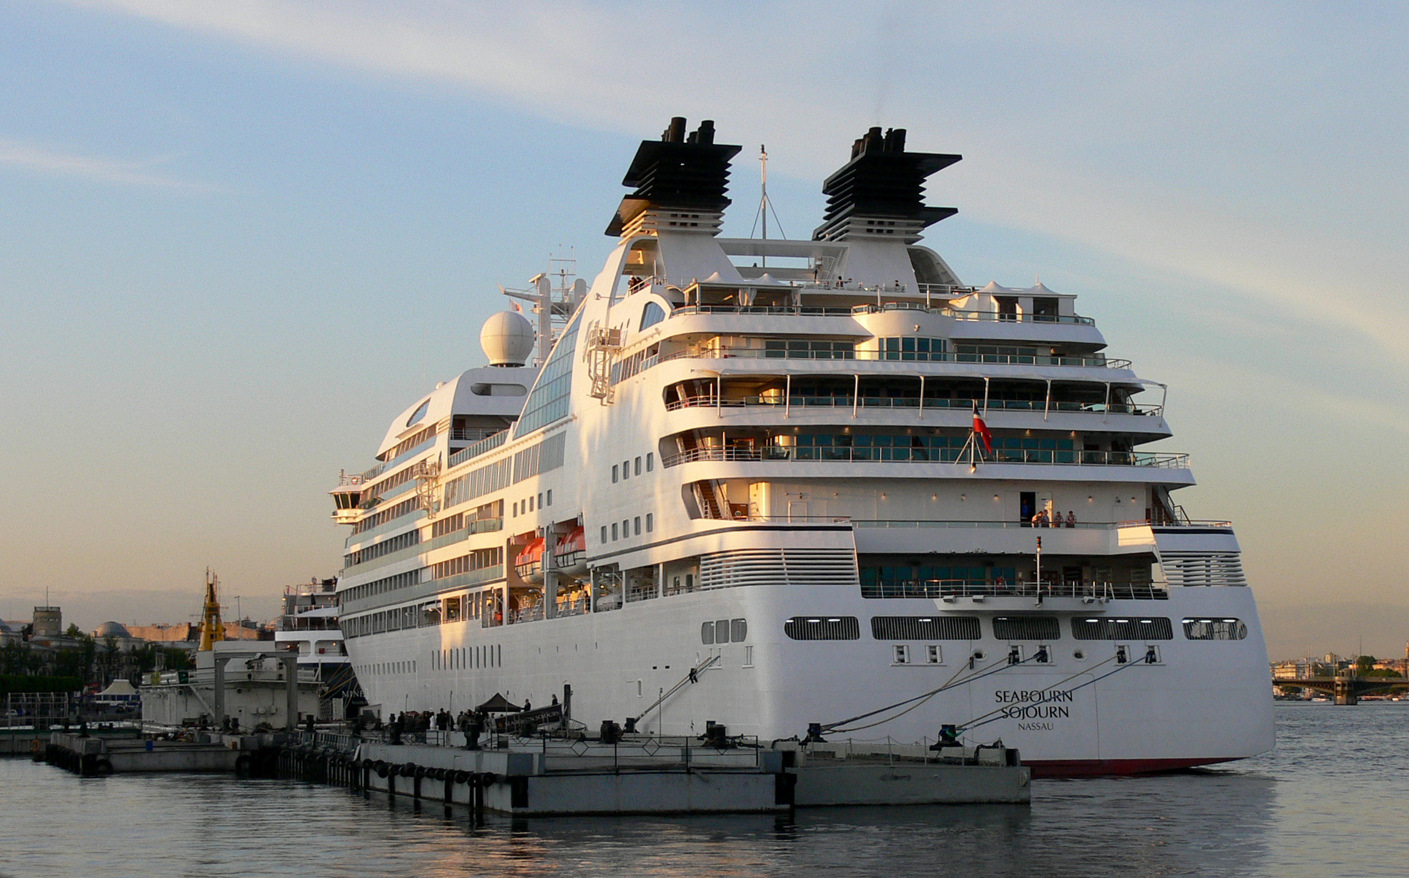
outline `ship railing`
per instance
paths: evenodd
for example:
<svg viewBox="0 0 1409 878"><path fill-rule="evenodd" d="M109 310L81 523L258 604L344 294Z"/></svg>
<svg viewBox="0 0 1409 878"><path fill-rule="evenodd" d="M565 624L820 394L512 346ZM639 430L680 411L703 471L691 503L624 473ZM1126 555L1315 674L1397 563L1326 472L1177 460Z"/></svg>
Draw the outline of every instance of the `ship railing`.
<svg viewBox="0 0 1409 878"><path fill-rule="evenodd" d="M536 621L540 621L546 618L543 604L537 604L530 607L518 610L512 610L509 615L509 620L510 624L522 624Z"/></svg>
<svg viewBox="0 0 1409 878"><path fill-rule="evenodd" d="M868 446L858 447L836 446L769 446L764 448L724 447L704 447L692 449L664 458L663 465L669 467L700 461L723 462L868 462L891 463L967 463L970 457L959 448L923 448ZM1140 467L1188 469L1188 453L1160 452L1080 451L1070 449L998 449L991 458L978 461L982 464Z"/></svg>
<svg viewBox="0 0 1409 878"><path fill-rule="evenodd" d="M736 314L759 315L801 316L851 317L854 309L847 307L814 307L711 305L706 304L677 307L672 312L671 317L703 314Z"/></svg>
<svg viewBox="0 0 1409 878"><path fill-rule="evenodd" d="M945 351L910 352L855 350L846 348L826 350L789 350L785 348L755 348L739 346L720 346L678 352L658 357L657 363L683 359L784 359L902 362L919 362L1073 367L1089 368L1130 369L1132 364L1129 359L1116 359L1099 356L1094 357Z"/></svg>
<svg viewBox="0 0 1409 878"><path fill-rule="evenodd" d="M503 529L503 518L487 518L472 520L466 523L465 528L466 534L475 534L499 531Z"/></svg>
<svg viewBox="0 0 1409 878"><path fill-rule="evenodd" d="M871 519L849 519L856 528L910 529L929 528L980 529L1028 529L1039 527L1029 521L989 520L958 521L954 520L893 520ZM1050 529L1065 529L1106 530L1124 525L1102 522L1075 522L1071 524L1051 524Z"/></svg>
<svg viewBox="0 0 1409 878"><path fill-rule="evenodd" d="M795 316L849 316L899 311L912 311L943 315L958 321L976 321L1010 323L1039 323L1069 325L1095 326L1095 319L1086 316L1024 313L1006 313L995 311L959 309L917 301L894 301L843 307L784 305L756 306L721 304L687 305L673 309L671 317L704 314L733 314ZM921 292L947 299L974 294L974 289L961 290L938 285L921 285ZM833 284L802 284L799 289L827 290L838 288ZM858 292L887 292L879 287L847 287Z"/></svg>
<svg viewBox="0 0 1409 878"><path fill-rule="evenodd" d="M447 464L448 469L503 445L509 436L510 431L506 429L479 441L456 452L449 457Z"/></svg>
<svg viewBox="0 0 1409 878"><path fill-rule="evenodd" d="M1122 522L1121 525L1138 526L1147 526L1151 525L1163 528L1177 528L1181 527L1196 528L1216 528L1233 529L1233 523L1228 520L1211 520L1186 519L1182 520L1173 520L1158 522L1138 521Z"/></svg>
<svg viewBox="0 0 1409 878"><path fill-rule="evenodd" d="M539 743L545 772L580 771L588 769L622 771L702 767L758 770L762 764L764 750L755 736L708 737L703 741L696 737L680 736L661 736L626 733L611 743L591 740L566 740L542 736Z"/></svg>
<svg viewBox="0 0 1409 878"><path fill-rule="evenodd" d="M1076 315L1052 315L1027 313L1021 314L971 310L955 310L945 311L950 316L957 320L976 321L1043 323L1077 325L1095 325L1094 318Z"/></svg>
<svg viewBox="0 0 1409 878"><path fill-rule="evenodd" d="M939 599L1003 597L1028 597L1075 598L1090 602L1117 600L1168 600L1166 584L1153 582L1121 582L1074 580L1044 580L1040 584L1030 579L1010 583L1000 580L926 579L861 582L862 598L883 599Z"/></svg>
<svg viewBox="0 0 1409 878"><path fill-rule="evenodd" d="M587 611L587 599L585 597L572 600L560 601L556 604L555 615L558 617L584 615Z"/></svg>
<svg viewBox="0 0 1409 878"><path fill-rule="evenodd" d="M575 549L568 552L554 552L552 556L554 562L554 566L559 568L570 567L582 563L585 559L585 550L581 549Z"/></svg>
<svg viewBox="0 0 1409 878"><path fill-rule="evenodd" d="M713 395L703 394L669 401L666 405L667 412L689 408L800 407L845 408L899 408L952 409L968 412L976 405L983 411L1018 411L1096 414L1129 414L1143 416L1162 416L1162 405L1113 404L1073 402L1055 402L1047 404L1039 400L989 400L956 398L882 397L862 396L858 399L847 395L828 396L792 395L785 399L781 396L747 396L721 399Z"/></svg>
<svg viewBox="0 0 1409 878"><path fill-rule="evenodd" d="M360 475L361 480L365 483L375 478L385 471L389 465L386 461L371 467Z"/></svg>

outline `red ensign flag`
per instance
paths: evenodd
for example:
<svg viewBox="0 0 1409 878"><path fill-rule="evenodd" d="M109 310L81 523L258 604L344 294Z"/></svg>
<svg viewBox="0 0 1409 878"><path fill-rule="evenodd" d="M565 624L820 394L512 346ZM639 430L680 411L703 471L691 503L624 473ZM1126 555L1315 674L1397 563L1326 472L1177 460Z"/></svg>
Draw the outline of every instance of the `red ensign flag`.
<svg viewBox="0 0 1409 878"><path fill-rule="evenodd" d="M980 437L987 452L991 454L993 450L991 433L979 413L977 404L975 402L973 410L973 431Z"/></svg>

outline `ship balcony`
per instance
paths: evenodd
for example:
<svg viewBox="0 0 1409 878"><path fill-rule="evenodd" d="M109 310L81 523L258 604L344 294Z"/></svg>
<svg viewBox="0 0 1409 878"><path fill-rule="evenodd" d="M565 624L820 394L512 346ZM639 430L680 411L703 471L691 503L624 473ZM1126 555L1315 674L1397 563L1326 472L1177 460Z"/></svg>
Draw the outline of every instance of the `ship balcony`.
<svg viewBox="0 0 1409 878"><path fill-rule="evenodd" d="M1041 355L1002 353L982 353L951 351L927 351L922 359L917 356L908 358L886 351L860 351L849 349L816 350L812 349L758 348L735 345L720 345L687 350L659 357L650 365L685 359L715 360L720 359L743 359L864 362L885 363L915 363L1052 367L1121 370L1130 370L1131 360L1107 358L1103 355Z"/></svg>
<svg viewBox="0 0 1409 878"><path fill-rule="evenodd" d="M950 399L943 397L897 396L806 396L794 395L720 397L709 395L690 396L665 403L665 412L679 412L686 409L713 409L722 414L726 410L761 410L786 414L793 409L850 410L911 410L922 414L930 411L971 413L976 405L987 415L995 412L1020 412L1030 414L1077 414L1102 417L1117 416L1161 417L1165 406L1140 406L1124 403L1077 403L1061 402L1045 403L1041 400L1007 399Z"/></svg>
<svg viewBox="0 0 1409 878"><path fill-rule="evenodd" d="M749 306L725 303L721 304L688 305L675 308L669 316L675 318L706 314L797 317L838 316L846 317L892 311L915 311L942 315L960 322L1011 324L1030 323L1058 325L1095 326L1094 318L1076 315L1017 313L960 309L935 304L935 301L974 294L975 290L954 288L946 285L920 284L921 295L929 297L930 301L883 301L879 306L873 302L855 305L808 306L781 304ZM806 293L826 292L834 296L836 291L850 290L871 297L877 292L895 292L880 287L855 285L848 286L825 283L801 284L791 288Z"/></svg>
<svg viewBox="0 0 1409 878"><path fill-rule="evenodd" d="M1146 582L1121 582L1050 579L1045 577L1041 582L1029 579L1008 583L1001 580L985 581L955 579L935 580L896 580L863 582L861 588L863 598L882 599L926 599L950 602L963 598L981 601L987 598L1027 598L1033 600L1051 598L1077 599L1087 604L1100 604L1113 600L1167 600L1169 595L1164 583ZM993 609L1008 611L1007 606Z"/></svg>
<svg viewBox="0 0 1409 878"><path fill-rule="evenodd" d="M1077 521L1071 525L1035 526L1025 521L997 520L969 520L851 519L858 552L870 554L910 554L923 547L924 552L957 555L1032 556L1040 539L1043 553L1051 557L1112 557L1122 555L1153 555L1157 544L1149 521ZM1130 507L1131 514L1143 514L1143 510Z"/></svg>
<svg viewBox="0 0 1409 878"><path fill-rule="evenodd" d="M831 446L827 447L774 445L762 448L736 447L703 447L692 449L664 458L663 463L666 468L697 462L776 463L886 463L971 464L970 455L959 448L857 447ZM1093 451L1063 449L1000 449L991 457L977 455L973 462L980 466L1014 466L1111 467L1189 470L1188 454L1175 452Z"/></svg>

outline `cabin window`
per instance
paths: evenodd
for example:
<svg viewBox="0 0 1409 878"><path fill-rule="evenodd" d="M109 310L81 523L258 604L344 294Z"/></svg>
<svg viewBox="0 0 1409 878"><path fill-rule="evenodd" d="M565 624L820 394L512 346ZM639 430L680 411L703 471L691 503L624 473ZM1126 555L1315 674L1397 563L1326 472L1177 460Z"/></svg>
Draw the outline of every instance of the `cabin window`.
<svg viewBox="0 0 1409 878"><path fill-rule="evenodd" d="M1237 618L1203 619L1185 618L1182 623L1186 639L1195 640L1244 640L1248 634L1248 626Z"/></svg>
<svg viewBox="0 0 1409 878"><path fill-rule="evenodd" d="M791 617L784 622L784 633L793 640L858 640L860 636L859 622L856 617Z"/></svg>

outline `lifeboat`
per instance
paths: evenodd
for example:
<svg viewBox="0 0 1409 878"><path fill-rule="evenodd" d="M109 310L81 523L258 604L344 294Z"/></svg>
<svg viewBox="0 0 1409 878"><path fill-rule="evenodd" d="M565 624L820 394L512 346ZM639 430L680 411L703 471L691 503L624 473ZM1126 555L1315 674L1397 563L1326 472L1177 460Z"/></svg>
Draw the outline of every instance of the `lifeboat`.
<svg viewBox="0 0 1409 878"><path fill-rule="evenodd" d="M578 526L568 533L562 536L556 541L553 551L554 567L566 573L586 573L585 544L585 530L584 526Z"/></svg>
<svg viewBox="0 0 1409 878"><path fill-rule="evenodd" d="M526 582L541 583L543 570L542 558L545 540L541 537L535 537L516 555L514 567L518 576Z"/></svg>

